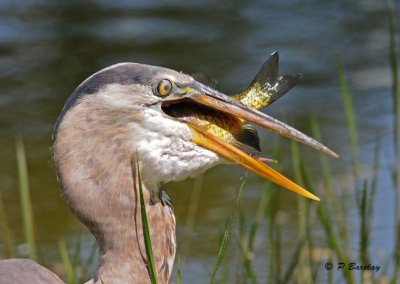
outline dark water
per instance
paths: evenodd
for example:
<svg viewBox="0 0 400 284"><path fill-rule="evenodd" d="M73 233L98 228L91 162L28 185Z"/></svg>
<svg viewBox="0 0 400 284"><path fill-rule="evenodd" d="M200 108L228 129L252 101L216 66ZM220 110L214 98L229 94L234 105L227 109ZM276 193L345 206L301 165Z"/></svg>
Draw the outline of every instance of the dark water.
<svg viewBox="0 0 400 284"><path fill-rule="evenodd" d="M193 1L189 4L176 1L85 1L67 1L63 4L45 0L17 1L1 0L0 6L0 186L16 245L23 242L20 213L14 143L14 135L23 134L27 153L37 237L42 257L48 261L58 259L57 239L64 238L72 245L83 231L87 245L82 253L85 257L89 253L91 238L67 210L61 198L51 160L51 132L56 119L67 97L82 80L99 69L115 63L129 61L164 66L190 73L203 73L218 80L223 91L232 94L245 89L267 56L276 49L280 52L282 73L302 73L305 77L296 88L265 111L305 132L310 133L310 116L317 118L323 131L324 141L341 155L341 160L330 160L337 182L338 195L351 200L353 192L346 192L350 177L350 152L345 117L336 75L336 62L341 61L345 67L353 94L353 100L358 121L364 174L368 174L372 159L372 151L378 135L382 143L380 179L376 203L371 249L379 263L384 263L394 244L393 193L389 170L393 163L391 130L392 126L387 20L385 1L372 0L358 1L270 1ZM178 242L191 249L182 252L186 260L182 266L184 282L201 283L208 279L218 250L218 237L232 208L243 170L234 166L220 166L206 173L193 226L187 226L187 212L194 181L172 184L166 187L174 201L178 226ZM283 216L284 240L288 254L293 251L298 230L296 225L299 214L294 194L284 192L281 197L287 200L280 210ZM249 220L253 220L265 181L251 173L242 202L242 208ZM255 266L261 281L266 277L266 231L261 229L256 239ZM314 177L318 182L320 174L316 160L317 154L301 146ZM355 236L359 226L355 205L349 205L350 234ZM262 133L262 145L266 153L271 153L274 136ZM285 174L292 177L290 154L281 158ZM352 246L356 255L358 243L354 242ZM317 228L315 236L321 235Z"/></svg>

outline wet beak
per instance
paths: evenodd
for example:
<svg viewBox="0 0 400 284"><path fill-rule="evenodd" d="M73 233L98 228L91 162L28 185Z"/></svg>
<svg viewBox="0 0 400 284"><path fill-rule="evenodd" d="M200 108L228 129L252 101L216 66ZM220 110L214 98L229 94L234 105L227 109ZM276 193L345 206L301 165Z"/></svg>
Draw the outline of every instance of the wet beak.
<svg viewBox="0 0 400 284"><path fill-rule="evenodd" d="M263 113L257 110L249 108L240 102L233 99L223 94L206 87L205 87L202 93L193 93L186 96L197 103L198 103L231 115L245 121L253 123L275 133L297 141L323 152L335 158L339 158L337 154L325 146L301 132L286 124Z"/></svg>
<svg viewBox="0 0 400 284"><path fill-rule="evenodd" d="M249 108L241 103L221 93L201 84L197 83L195 85L184 89L185 91L179 97L179 99L188 99L194 102L225 113L237 118L253 123L278 134L303 143L334 157L338 157L338 155L323 145L299 131L259 111ZM197 125L187 122L192 132L192 140L197 144L218 154L225 159L238 164L247 169L285 188L305 197L315 200L320 199L260 161L250 156L236 147L219 139Z"/></svg>

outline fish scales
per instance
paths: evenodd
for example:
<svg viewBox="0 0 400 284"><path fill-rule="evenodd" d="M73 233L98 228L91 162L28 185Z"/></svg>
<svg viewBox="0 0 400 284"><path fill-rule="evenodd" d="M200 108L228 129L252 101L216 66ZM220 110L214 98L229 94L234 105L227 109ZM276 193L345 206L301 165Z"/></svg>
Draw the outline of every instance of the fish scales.
<svg viewBox="0 0 400 284"><path fill-rule="evenodd" d="M292 88L301 77L300 75L288 75L278 76L279 56L277 52L273 52L269 57L258 72L252 82L247 89L240 93L232 96L236 100L251 108L259 110L268 106ZM245 121L207 108L196 104L179 104L179 107L173 108L169 112L182 121L189 122L201 127L209 133L227 143L242 142L237 140L243 128Z"/></svg>

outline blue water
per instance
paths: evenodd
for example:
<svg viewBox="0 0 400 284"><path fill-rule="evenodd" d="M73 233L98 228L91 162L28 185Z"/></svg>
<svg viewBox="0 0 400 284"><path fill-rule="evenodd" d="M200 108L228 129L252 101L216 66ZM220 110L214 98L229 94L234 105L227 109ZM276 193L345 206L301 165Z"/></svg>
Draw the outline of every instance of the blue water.
<svg viewBox="0 0 400 284"><path fill-rule="evenodd" d="M375 204L370 249L374 261L387 265L394 246L394 204L393 184L388 170L394 165L392 135L392 104L390 88L389 41L385 1L372 0L358 1L283 1L276 2L254 1L193 1L189 4L176 1L87 1L85 5L79 1L69 1L62 4L51 1L3 1L0 5L0 186L16 245L23 242L14 149L14 135L23 134L27 150L33 204L39 245L44 259L57 261L57 240L64 237L72 246L83 229L67 210L60 195L51 160L51 131L57 116L68 96L81 81L99 69L118 62L130 61L164 66L188 73L204 73L218 81L222 91L232 95L246 88L268 55L277 49L280 53L281 73L302 73L304 78L294 89L265 111L307 133L311 133L310 117L318 119L326 144L342 156L339 160L328 159L333 170L338 195L347 202L352 254L358 257L358 212L354 202L355 192L351 189L350 150L345 117L335 66L339 61L344 67L352 93L358 126L362 166L361 175L366 176L372 174L373 150L378 136L381 144L379 185ZM178 225L178 243L190 243L182 266L183 282L204 283L209 277L218 249L219 236L230 213L243 170L233 166L222 166L208 172L204 178L204 183L193 227L186 228L187 205L190 200L193 180L167 186L174 201ZM289 263L296 243L298 211L296 199L289 193L282 193L286 201L279 210L285 217L282 223L285 263ZM242 208L248 220L253 220L265 181L251 174L242 202ZM254 266L261 283L266 279L266 218L257 236ZM321 175L317 154L301 145L307 165L318 182ZM286 153L281 160L284 173L293 178L289 148L286 142L282 144ZM263 149L270 155L275 136L261 131ZM321 247L328 247L320 229L317 225L313 234ZM230 255L238 256L237 236L234 237ZM233 258L228 266L235 268L240 258ZM321 268L320 276L323 280L328 274ZM235 269L231 269L228 277L235 278ZM91 240L87 233L83 233L86 241ZM88 249L81 253L88 258ZM319 195L325 203L323 190ZM0 256L3 247L0 241Z"/></svg>

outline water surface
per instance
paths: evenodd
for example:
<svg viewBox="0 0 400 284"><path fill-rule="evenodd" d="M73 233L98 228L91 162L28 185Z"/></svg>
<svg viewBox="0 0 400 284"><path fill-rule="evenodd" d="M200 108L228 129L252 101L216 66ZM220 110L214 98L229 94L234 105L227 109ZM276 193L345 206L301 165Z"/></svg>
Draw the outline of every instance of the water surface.
<svg viewBox="0 0 400 284"><path fill-rule="evenodd" d="M85 1L69 1L62 4L47 0L14 1L2 0L0 5L0 186L16 245L23 243L14 144L14 135L23 134L28 162L36 231L41 256L46 262L59 261L57 242L62 237L72 246L83 233L86 246L82 253L85 258L89 253L92 239L67 209L61 197L52 163L51 140L52 127L67 97L81 81L99 69L118 62L138 62L168 67L187 73L203 73L219 81L221 90L231 95L245 89L261 65L270 53L278 49L281 56L281 73L302 73L305 77L293 90L265 111L305 132L310 133L310 117L317 117L323 132L324 141L342 156L339 160L329 160L339 185L338 192L343 198L354 199L354 192L346 192L350 178L350 161L349 142L340 92L336 76L336 62L341 61L345 67L352 91L358 121L361 146L361 156L367 176L376 139L379 135L382 144L379 187L375 207L375 219L372 233L371 250L387 257L394 245L393 193L389 170L393 163L391 130L392 126L387 20L384 1L283 1L266 3L262 1L194 1L185 4L178 1ZM218 249L219 236L232 209L243 170L234 166L220 166L204 174L202 189L194 219L188 223L186 219L194 181L166 185L175 205L178 241L184 249L183 282L204 283L209 277ZM293 252L298 231L297 222L299 213L295 195L282 191L281 199L286 200L281 205L283 235L286 255ZM253 220L266 181L250 173L241 204L246 218ZM270 220L265 219L257 236L255 266L261 283L266 278L266 226ZM301 146L307 164L318 182L320 175L316 153ZM288 143L282 142L285 150L281 162L285 174L293 178ZM262 132L262 148L270 156L275 136ZM355 237L358 227L357 210L349 201L349 217ZM231 254L238 255L238 246L234 243ZM313 233L317 239L323 233L318 229ZM355 240L352 246L356 255L358 244ZM0 256L5 249L0 241ZM232 269L229 277L234 277L236 272ZM237 264L234 260L229 264L234 268ZM321 246L326 245L321 237Z"/></svg>

